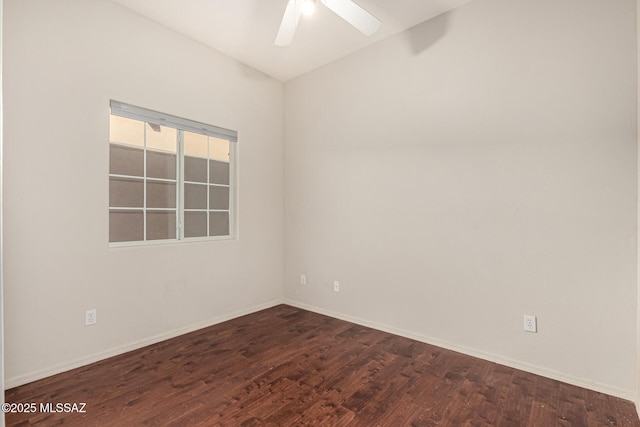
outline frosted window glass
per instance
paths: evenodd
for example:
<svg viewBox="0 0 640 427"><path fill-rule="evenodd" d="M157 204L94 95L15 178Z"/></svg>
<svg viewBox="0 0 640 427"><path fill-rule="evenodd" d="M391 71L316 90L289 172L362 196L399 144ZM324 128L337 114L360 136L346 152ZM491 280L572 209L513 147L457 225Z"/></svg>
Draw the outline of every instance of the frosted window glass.
<svg viewBox="0 0 640 427"><path fill-rule="evenodd" d="M144 203L144 184L142 180L134 179L111 177L110 179L109 192L109 207L143 207Z"/></svg>
<svg viewBox="0 0 640 427"><path fill-rule="evenodd" d="M140 148L111 144L110 147L110 173L112 174L144 177L144 151Z"/></svg>
<svg viewBox="0 0 640 427"><path fill-rule="evenodd" d="M206 212L184 212L184 233L185 237L203 237L207 236L207 216Z"/></svg>
<svg viewBox="0 0 640 427"><path fill-rule="evenodd" d="M147 211L147 240L151 240L176 239L176 212L158 211Z"/></svg>
<svg viewBox="0 0 640 427"><path fill-rule="evenodd" d="M209 172L210 175L209 180L210 183L217 184L229 185L230 180L229 177L230 168L229 167L229 163L215 160L209 160L210 167Z"/></svg>
<svg viewBox="0 0 640 427"><path fill-rule="evenodd" d="M149 149L157 150L174 153L174 155L177 151L177 131L176 129L158 125L151 123L147 123L146 128L146 148Z"/></svg>
<svg viewBox="0 0 640 427"><path fill-rule="evenodd" d="M152 178L171 179L176 179L176 154L147 150L147 176Z"/></svg>
<svg viewBox="0 0 640 427"><path fill-rule="evenodd" d="M176 184L174 183L159 182L147 181L147 207L152 208L176 208Z"/></svg>
<svg viewBox="0 0 640 427"><path fill-rule="evenodd" d="M230 142L226 140L218 138L213 137L209 137L209 147L210 153L209 158L229 163L230 159Z"/></svg>
<svg viewBox="0 0 640 427"><path fill-rule="evenodd" d="M186 183L184 187L184 209L207 209L207 185L190 184Z"/></svg>
<svg viewBox="0 0 640 427"><path fill-rule="evenodd" d="M143 215L142 211L110 211L109 216L109 242L118 242L139 241L143 239Z"/></svg>
<svg viewBox="0 0 640 427"><path fill-rule="evenodd" d="M209 236L224 236L229 235L229 212L210 212L209 217L210 224L209 225L210 229Z"/></svg>
<svg viewBox="0 0 640 427"><path fill-rule="evenodd" d="M113 115L110 115L110 141L128 145L137 146L141 148L144 146L144 122L140 121Z"/></svg>
<svg viewBox="0 0 640 427"><path fill-rule="evenodd" d="M205 159L189 156L184 156L184 177L185 181L200 182L207 183L207 160Z"/></svg>
<svg viewBox="0 0 640 427"><path fill-rule="evenodd" d="M210 186L209 193L210 193L209 200L209 209L222 210L229 210L229 188L227 187Z"/></svg>
<svg viewBox="0 0 640 427"><path fill-rule="evenodd" d="M191 133L193 132L184 132L184 152L185 156L199 157L203 158L207 158L208 144L208 138L206 135Z"/></svg>

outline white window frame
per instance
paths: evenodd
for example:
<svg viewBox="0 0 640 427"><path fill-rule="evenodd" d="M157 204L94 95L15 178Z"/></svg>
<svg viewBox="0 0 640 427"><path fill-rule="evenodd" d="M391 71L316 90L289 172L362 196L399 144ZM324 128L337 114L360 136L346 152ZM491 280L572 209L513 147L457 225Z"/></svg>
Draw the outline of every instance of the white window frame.
<svg viewBox="0 0 640 427"><path fill-rule="evenodd" d="M146 204L147 180L158 182L173 182L174 180L147 177L146 164L147 160L146 151L146 127L145 125L144 164L144 177L113 174L109 173L109 178L116 177L140 180L143 182L143 192L144 202L142 208L115 207L108 206L108 211L117 210L140 210L143 214L143 241L109 242L109 247L120 247L141 246L174 243L210 241L235 239L236 233L236 144L238 140L238 135L235 131L131 105L117 101L110 100L111 114L144 122L173 128L177 130L176 153L176 232L176 239L165 239L147 240L146 219L147 210L158 211L167 210L173 212L174 208L148 208ZM210 229L210 223L209 212L228 212L224 210L210 209L210 186L227 186L221 184L185 182L189 184L207 185L207 209L189 209L185 211L207 211L207 236L191 237L184 237L184 189L185 185L184 172L184 131L205 135L229 141L229 234L222 236L208 236ZM210 160L207 156L207 176L209 181ZM118 142L112 142L109 137L109 144L118 144Z"/></svg>

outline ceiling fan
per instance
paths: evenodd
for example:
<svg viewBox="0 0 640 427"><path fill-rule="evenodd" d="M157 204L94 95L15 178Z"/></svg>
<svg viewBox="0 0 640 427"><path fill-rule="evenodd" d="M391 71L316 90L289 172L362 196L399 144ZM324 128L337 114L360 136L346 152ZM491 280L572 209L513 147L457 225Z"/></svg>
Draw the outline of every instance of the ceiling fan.
<svg viewBox="0 0 640 427"><path fill-rule="evenodd" d="M379 20L351 0L319 0L322 4L366 35L370 36L377 31L381 23ZM310 14L313 10L315 6L316 0L289 0L275 41L275 45L280 46L289 46L292 41L300 18L302 14Z"/></svg>

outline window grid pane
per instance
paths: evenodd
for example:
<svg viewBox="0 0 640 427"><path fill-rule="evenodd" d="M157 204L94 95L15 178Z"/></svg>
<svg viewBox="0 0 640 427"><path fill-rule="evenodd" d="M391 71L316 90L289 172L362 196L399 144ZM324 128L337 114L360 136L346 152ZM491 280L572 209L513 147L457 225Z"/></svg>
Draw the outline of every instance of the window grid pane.
<svg viewBox="0 0 640 427"><path fill-rule="evenodd" d="M138 147L123 145L116 143L111 143L110 148L110 174L143 177L144 175L144 151L143 147Z"/></svg>
<svg viewBox="0 0 640 427"><path fill-rule="evenodd" d="M176 229L175 225L176 219L176 214L175 210L165 211L148 209L146 214L147 220L147 240L167 240L176 238Z"/></svg>
<svg viewBox="0 0 640 427"><path fill-rule="evenodd" d="M206 236L207 228L207 212L205 211L201 212L187 211L184 214L184 223L185 225L184 230L185 238L204 237Z"/></svg>
<svg viewBox="0 0 640 427"><path fill-rule="evenodd" d="M110 226L109 243L144 242L158 240L180 240L184 238L205 238L230 236L231 224L231 195L230 164L232 159L230 141L132 119L125 119L112 115L113 122L110 126ZM126 129L135 129L136 135L126 135ZM180 236L178 224L183 226ZM184 169L179 173L181 164Z"/></svg>
<svg viewBox="0 0 640 427"><path fill-rule="evenodd" d="M109 242L123 242L140 241L143 237L143 210L110 210L109 215Z"/></svg>
<svg viewBox="0 0 640 427"><path fill-rule="evenodd" d="M143 179L115 177L110 177L109 203L110 207L136 208L140 208L144 207L144 191L143 187L144 183Z"/></svg>
<svg viewBox="0 0 640 427"><path fill-rule="evenodd" d="M185 210L190 209L207 209L207 186L200 184L184 183L184 206Z"/></svg>

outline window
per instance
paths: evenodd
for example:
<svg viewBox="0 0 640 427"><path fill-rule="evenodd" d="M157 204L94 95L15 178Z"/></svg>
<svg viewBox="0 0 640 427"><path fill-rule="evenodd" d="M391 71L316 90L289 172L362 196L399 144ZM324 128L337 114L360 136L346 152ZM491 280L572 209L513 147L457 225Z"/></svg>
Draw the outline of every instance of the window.
<svg viewBox="0 0 640 427"><path fill-rule="evenodd" d="M237 133L232 131L117 102L111 100L110 133L109 209L109 241L111 245L139 244L149 242L231 238L233 230L233 179L234 151Z"/></svg>

